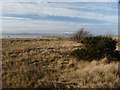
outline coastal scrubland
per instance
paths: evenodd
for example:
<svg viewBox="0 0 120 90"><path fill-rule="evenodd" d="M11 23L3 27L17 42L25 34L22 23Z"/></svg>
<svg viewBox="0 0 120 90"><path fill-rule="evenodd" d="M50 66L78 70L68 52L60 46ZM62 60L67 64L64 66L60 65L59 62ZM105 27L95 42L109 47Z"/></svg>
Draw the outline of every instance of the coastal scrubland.
<svg viewBox="0 0 120 90"><path fill-rule="evenodd" d="M82 47L82 44L71 40L70 38L60 37L44 37L40 38L7 38L2 39L2 78L3 88L109 88L120 87L120 83L119 82L120 76L118 71L119 61L111 61L109 60L105 57L98 61L94 60L91 61L79 60L75 57L70 54L74 51L74 50ZM117 44L117 48L118 46L120 44Z"/></svg>

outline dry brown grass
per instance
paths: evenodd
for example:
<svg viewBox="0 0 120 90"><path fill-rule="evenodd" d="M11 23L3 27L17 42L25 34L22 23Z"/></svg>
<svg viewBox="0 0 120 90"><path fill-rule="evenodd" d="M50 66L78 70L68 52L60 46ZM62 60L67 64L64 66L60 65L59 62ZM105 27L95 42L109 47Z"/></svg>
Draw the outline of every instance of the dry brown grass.
<svg viewBox="0 0 120 90"><path fill-rule="evenodd" d="M73 50L81 47L81 44L74 42L67 38L57 37L44 37L44 38L24 39L3 39L3 44L2 42L3 48L2 65L3 73L2 71L3 79L3 87L9 87L13 88L24 87L39 87L45 88L49 87L66 88L94 88L100 88L111 87L111 88L120 86L119 82L118 84L118 79L120 78L118 75L118 62L109 62L105 57L103 60L97 61L93 60L92 62L84 61L79 61L74 57L69 54L73 51Z"/></svg>

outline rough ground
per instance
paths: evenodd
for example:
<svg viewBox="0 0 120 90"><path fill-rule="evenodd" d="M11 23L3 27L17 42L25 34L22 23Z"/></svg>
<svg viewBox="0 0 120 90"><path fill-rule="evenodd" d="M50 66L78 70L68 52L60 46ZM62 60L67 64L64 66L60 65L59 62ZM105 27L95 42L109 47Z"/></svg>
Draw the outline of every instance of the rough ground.
<svg viewBox="0 0 120 90"><path fill-rule="evenodd" d="M21 39L3 39L2 42L2 56L2 65L3 87L18 88L23 88L27 87L32 88L32 87L53 88L111 88L120 86L120 83L118 83L119 76L118 69L118 62L112 61L114 62L109 62L106 57L102 59L99 61L92 60L91 62L80 60L70 55L71 52L76 49L81 47L82 45L71 40L67 38L59 37L43 37L45 38Z"/></svg>

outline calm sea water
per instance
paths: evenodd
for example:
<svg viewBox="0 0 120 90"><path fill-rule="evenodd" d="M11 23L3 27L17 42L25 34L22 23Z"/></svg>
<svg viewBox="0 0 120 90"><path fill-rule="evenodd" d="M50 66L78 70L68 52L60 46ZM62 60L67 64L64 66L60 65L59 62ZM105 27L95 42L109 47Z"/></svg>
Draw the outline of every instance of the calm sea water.
<svg viewBox="0 0 120 90"><path fill-rule="evenodd" d="M29 34L2 34L2 38L35 38L47 36L62 36L67 37L71 35L69 34L44 34L38 33L40 34L35 33L31 33Z"/></svg>

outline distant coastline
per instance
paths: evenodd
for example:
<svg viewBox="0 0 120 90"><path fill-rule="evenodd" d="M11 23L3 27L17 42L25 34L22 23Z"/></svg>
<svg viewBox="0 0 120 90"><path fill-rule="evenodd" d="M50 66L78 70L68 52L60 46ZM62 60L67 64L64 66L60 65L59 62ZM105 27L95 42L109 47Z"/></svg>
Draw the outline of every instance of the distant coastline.
<svg viewBox="0 0 120 90"><path fill-rule="evenodd" d="M69 37L73 35L73 33L59 33L61 34L56 33L52 34L54 33L50 34L52 33L2 33L1 35L0 33L0 38L38 38L52 36L56 36ZM113 39L120 40L120 36L113 36L112 35Z"/></svg>
<svg viewBox="0 0 120 90"><path fill-rule="evenodd" d="M12 33L14 34L10 33L3 33L1 38L38 38L48 36L61 36L68 37L72 35L72 34L65 33L61 34L56 34L42 33L18 33L16 34Z"/></svg>

